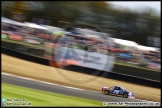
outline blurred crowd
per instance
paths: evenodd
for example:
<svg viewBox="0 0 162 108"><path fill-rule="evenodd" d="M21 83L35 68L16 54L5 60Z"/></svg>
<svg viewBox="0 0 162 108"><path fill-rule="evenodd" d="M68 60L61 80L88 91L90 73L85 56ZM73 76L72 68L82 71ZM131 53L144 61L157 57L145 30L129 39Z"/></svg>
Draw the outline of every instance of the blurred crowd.
<svg viewBox="0 0 162 108"><path fill-rule="evenodd" d="M106 37L106 33L103 33L92 30L85 29L73 28L71 30L67 31L61 28L48 29L47 27L41 28L31 26L20 25L12 23L1 22L2 27L1 30L1 38L4 39L24 42L37 45L43 45L43 46L51 44L51 45L56 44L66 47L88 51L92 52L96 52L108 55L111 55L116 56L116 62L130 64L140 66L147 68L151 68L153 69L160 70L161 60L161 52L159 51L140 51L135 49L133 50L126 50L122 48L119 44L114 42L109 39L104 39L99 37L103 36Z"/></svg>

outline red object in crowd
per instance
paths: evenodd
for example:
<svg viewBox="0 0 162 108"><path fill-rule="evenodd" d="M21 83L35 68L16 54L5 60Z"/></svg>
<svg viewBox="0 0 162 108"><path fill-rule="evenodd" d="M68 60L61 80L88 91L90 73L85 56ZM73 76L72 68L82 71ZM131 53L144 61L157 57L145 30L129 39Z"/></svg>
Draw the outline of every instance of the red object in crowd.
<svg viewBox="0 0 162 108"><path fill-rule="evenodd" d="M5 34L5 32L1 31L1 34Z"/></svg>
<svg viewBox="0 0 162 108"><path fill-rule="evenodd" d="M23 39L21 35L14 34L10 34L9 37L9 39L13 40L22 41L22 39Z"/></svg>
<svg viewBox="0 0 162 108"><path fill-rule="evenodd" d="M131 52L126 50L125 50L112 47L105 46L101 46L100 48L105 49L111 50L111 51L120 53L129 52Z"/></svg>
<svg viewBox="0 0 162 108"><path fill-rule="evenodd" d="M154 62L159 62L160 64L161 60L159 59L150 59Z"/></svg>
<svg viewBox="0 0 162 108"><path fill-rule="evenodd" d="M117 52L122 53L128 52L126 50L118 49L117 48Z"/></svg>
<svg viewBox="0 0 162 108"><path fill-rule="evenodd" d="M42 38L51 39L51 36L50 36L46 34L37 34L37 36Z"/></svg>
<svg viewBox="0 0 162 108"><path fill-rule="evenodd" d="M87 37L85 38L89 41L98 42L98 40L94 38Z"/></svg>
<svg viewBox="0 0 162 108"><path fill-rule="evenodd" d="M157 70L160 70L160 65L153 63L149 63L148 65L148 69L149 68Z"/></svg>

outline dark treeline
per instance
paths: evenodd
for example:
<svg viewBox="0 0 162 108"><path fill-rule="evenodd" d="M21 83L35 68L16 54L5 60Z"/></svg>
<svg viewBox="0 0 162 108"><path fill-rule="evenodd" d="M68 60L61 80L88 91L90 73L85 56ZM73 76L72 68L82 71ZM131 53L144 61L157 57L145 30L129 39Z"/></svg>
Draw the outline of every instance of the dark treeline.
<svg viewBox="0 0 162 108"><path fill-rule="evenodd" d="M40 18L44 19L49 20L51 21L50 25L54 26L58 26L65 25L68 23L72 23L76 21L82 21L94 24L99 26L103 29L107 29L107 32L113 34L112 36L116 38L124 39L134 41L142 45L147 45L147 42L148 36L157 37L161 38L160 37L160 29L161 25L160 20L160 16L153 16L154 12L151 8L147 8L140 12L131 11L127 9L120 10L116 10L112 8L112 5L105 2L103 1L97 2L86 1L88 2L82 1L73 2L75 1L69 2L54 2L46 1L48 2L24 1L16 1L18 2L12 1L14 2L8 1L3 1L2 4L2 15L8 18L13 18L13 12L25 14L26 18L25 19L26 22L31 22L33 17L34 18ZM64 21L65 22L60 22L60 21Z"/></svg>

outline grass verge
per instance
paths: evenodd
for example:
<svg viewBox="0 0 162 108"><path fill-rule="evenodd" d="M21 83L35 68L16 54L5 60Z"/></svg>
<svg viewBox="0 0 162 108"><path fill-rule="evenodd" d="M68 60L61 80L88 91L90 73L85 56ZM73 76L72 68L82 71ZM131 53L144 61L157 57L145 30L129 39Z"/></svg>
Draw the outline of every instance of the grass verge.
<svg viewBox="0 0 162 108"><path fill-rule="evenodd" d="M16 98L20 99L25 98L26 100L26 102L32 102L32 106L102 106L102 102L98 101L92 100L81 98L75 97L59 94L49 92L33 89L13 85L4 83L2 83L2 97L5 98Z"/></svg>

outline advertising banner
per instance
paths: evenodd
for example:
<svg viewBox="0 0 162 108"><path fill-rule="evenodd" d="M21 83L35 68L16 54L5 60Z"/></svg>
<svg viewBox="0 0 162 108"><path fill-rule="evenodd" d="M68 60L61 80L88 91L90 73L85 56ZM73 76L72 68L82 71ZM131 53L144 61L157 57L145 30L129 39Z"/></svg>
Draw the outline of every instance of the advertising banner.
<svg viewBox="0 0 162 108"><path fill-rule="evenodd" d="M9 37L5 34L1 34L1 38L3 39L7 39Z"/></svg>
<svg viewBox="0 0 162 108"><path fill-rule="evenodd" d="M61 37L64 37L65 35L66 34L60 31L55 31L54 30L53 35Z"/></svg>
<svg viewBox="0 0 162 108"><path fill-rule="evenodd" d="M156 63L149 63L148 66L148 68L156 70L160 70L161 69L161 65Z"/></svg>
<svg viewBox="0 0 162 108"><path fill-rule="evenodd" d="M9 39L14 40L22 41L22 36L15 34L11 34L10 36L9 34Z"/></svg>
<svg viewBox="0 0 162 108"><path fill-rule="evenodd" d="M55 61L64 63L67 64L65 63L69 64L68 63L79 66L84 67L90 68L103 71L112 71L113 66L114 66L113 64L115 57L102 54L101 54L97 52L90 52L82 50L76 49L65 47L58 46L58 48L56 48L55 57Z"/></svg>

